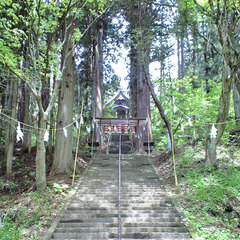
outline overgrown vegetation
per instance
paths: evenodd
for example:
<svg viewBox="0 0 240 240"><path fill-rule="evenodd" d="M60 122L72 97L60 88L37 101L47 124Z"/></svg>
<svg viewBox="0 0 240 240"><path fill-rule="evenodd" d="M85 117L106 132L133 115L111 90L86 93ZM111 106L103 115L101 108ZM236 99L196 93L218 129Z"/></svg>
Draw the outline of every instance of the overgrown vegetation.
<svg viewBox="0 0 240 240"><path fill-rule="evenodd" d="M34 156L22 153L21 156L16 156L14 166L14 175L12 179L8 180L3 176L0 175L0 189L1 193L0 202L0 239L8 240L35 239L42 239L48 229L66 203L73 194L74 193L74 189L71 184L71 173L59 175L50 175L49 173L51 160L50 156L47 157L48 161L48 175L47 173L48 186L45 191L37 191L34 180L35 176L35 171ZM79 173L87 166L85 165L80 169ZM78 180L80 175L76 175L76 181ZM87 160L83 162L87 163Z"/></svg>
<svg viewBox="0 0 240 240"><path fill-rule="evenodd" d="M201 237L201 239L218 239L231 240L240 238L240 184L240 153L239 146L231 146L221 145L218 150L217 170L208 171L205 167L203 156L204 150L201 145L195 143L194 145L188 144L180 148L176 156L177 162L177 172L179 185L175 187L174 180L172 162L170 155L164 154L155 162L161 175L167 185L168 190L174 193L176 198L180 205L188 221L189 225L194 237Z"/></svg>

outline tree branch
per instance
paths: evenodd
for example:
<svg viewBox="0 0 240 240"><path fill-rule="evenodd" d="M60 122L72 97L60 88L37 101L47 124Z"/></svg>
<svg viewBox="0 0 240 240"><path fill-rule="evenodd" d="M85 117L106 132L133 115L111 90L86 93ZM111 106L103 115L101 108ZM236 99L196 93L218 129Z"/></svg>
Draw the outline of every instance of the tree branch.
<svg viewBox="0 0 240 240"><path fill-rule="evenodd" d="M147 85L154 101L155 105L156 105L163 120L165 124L169 134L171 141L172 146L175 153L176 147L175 142L173 134L172 127L166 115L165 114L161 104L158 100L151 83L149 76L146 71L145 66L144 68L144 72L146 80Z"/></svg>
<svg viewBox="0 0 240 240"><path fill-rule="evenodd" d="M39 112L40 110L41 114L44 114L44 110L42 106L41 98L42 97L38 95L34 90L28 81L25 76L22 76L15 71L8 65L6 63L6 67L18 78L26 84L30 91L33 95L37 102L39 108Z"/></svg>

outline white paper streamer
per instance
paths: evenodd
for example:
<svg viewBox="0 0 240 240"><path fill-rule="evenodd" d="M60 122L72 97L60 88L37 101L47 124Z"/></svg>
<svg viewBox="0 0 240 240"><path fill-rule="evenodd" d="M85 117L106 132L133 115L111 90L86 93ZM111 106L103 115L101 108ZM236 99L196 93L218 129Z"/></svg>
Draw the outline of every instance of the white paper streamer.
<svg viewBox="0 0 240 240"><path fill-rule="evenodd" d="M91 132L91 128L89 127L86 128L87 133L90 133Z"/></svg>
<svg viewBox="0 0 240 240"><path fill-rule="evenodd" d="M210 134L210 138L216 138L217 134L217 130L214 125L213 123Z"/></svg>
<svg viewBox="0 0 240 240"><path fill-rule="evenodd" d="M191 118L188 118L189 127L190 126L192 126L192 122Z"/></svg>
<svg viewBox="0 0 240 240"><path fill-rule="evenodd" d="M181 129L182 133L184 130L184 126L185 125L181 124Z"/></svg>
<svg viewBox="0 0 240 240"><path fill-rule="evenodd" d="M23 136L24 136L23 132L21 130L20 124L18 121L17 131L17 135L16 136L17 142L21 140L23 140Z"/></svg>
<svg viewBox="0 0 240 240"><path fill-rule="evenodd" d="M177 112L177 108L175 104L174 105L173 110L174 114Z"/></svg>
<svg viewBox="0 0 240 240"><path fill-rule="evenodd" d="M63 129L64 135L67 139L68 134L67 129L64 127Z"/></svg>
<svg viewBox="0 0 240 240"><path fill-rule="evenodd" d="M77 130L79 128L79 124L77 120L76 122L76 126Z"/></svg>
<svg viewBox="0 0 240 240"><path fill-rule="evenodd" d="M48 142L49 138L49 133L47 129L44 135L44 141L47 142Z"/></svg>

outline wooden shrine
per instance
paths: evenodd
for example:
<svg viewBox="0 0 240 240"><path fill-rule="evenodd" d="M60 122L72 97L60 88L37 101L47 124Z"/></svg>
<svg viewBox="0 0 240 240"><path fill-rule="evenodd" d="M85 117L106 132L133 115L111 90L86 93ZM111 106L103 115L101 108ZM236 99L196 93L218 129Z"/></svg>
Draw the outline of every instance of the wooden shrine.
<svg viewBox="0 0 240 240"><path fill-rule="evenodd" d="M112 99L104 105L110 107L113 113L112 116L117 116L115 117L107 118L103 117L94 119L95 135L95 142L101 141L100 145L102 145L104 141L109 145L110 140L112 136L117 134L122 135L129 135L131 139L133 146L139 138L139 143L144 144L141 132L146 130L147 120L144 118L130 118L129 107L130 103L129 99L121 88ZM146 146L143 146L147 149L149 149L148 152L151 151L150 147L153 147L149 143L150 137Z"/></svg>
<svg viewBox="0 0 240 240"><path fill-rule="evenodd" d="M124 93L122 89L120 89L116 95L107 103L106 102L105 106L108 106L112 104L112 110L115 110L117 114L117 118L127 118L125 117L129 116L129 106L128 108L129 103L129 99Z"/></svg>
<svg viewBox="0 0 240 240"><path fill-rule="evenodd" d="M121 88L116 94L110 101L105 104L105 106L111 106L112 111L117 113L116 114L117 118L97 118L95 119L97 127L98 128L100 133L107 134L135 134L137 130L137 127L141 125L145 125L145 120L147 119L130 118L129 115L129 99L123 91Z"/></svg>

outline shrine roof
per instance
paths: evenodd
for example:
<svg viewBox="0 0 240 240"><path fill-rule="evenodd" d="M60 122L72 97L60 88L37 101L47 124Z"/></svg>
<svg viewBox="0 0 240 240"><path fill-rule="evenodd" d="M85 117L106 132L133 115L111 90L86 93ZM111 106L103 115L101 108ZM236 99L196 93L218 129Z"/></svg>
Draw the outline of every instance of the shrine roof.
<svg viewBox="0 0 240 240"><path fill-rule="evenodd" d="M105 106L108 106L111 102L119 100L129 100L129 99L124 93L122 89L120 89L117 93L110 101L105 104Z"/></svg>
<svg viewBox="0 0 240 240"><path fill-rule="evenodd" d="M130 109L129 108L129 107L122 105L118 105L112 108L113 109L122 108L126 110Z"/></svg>

